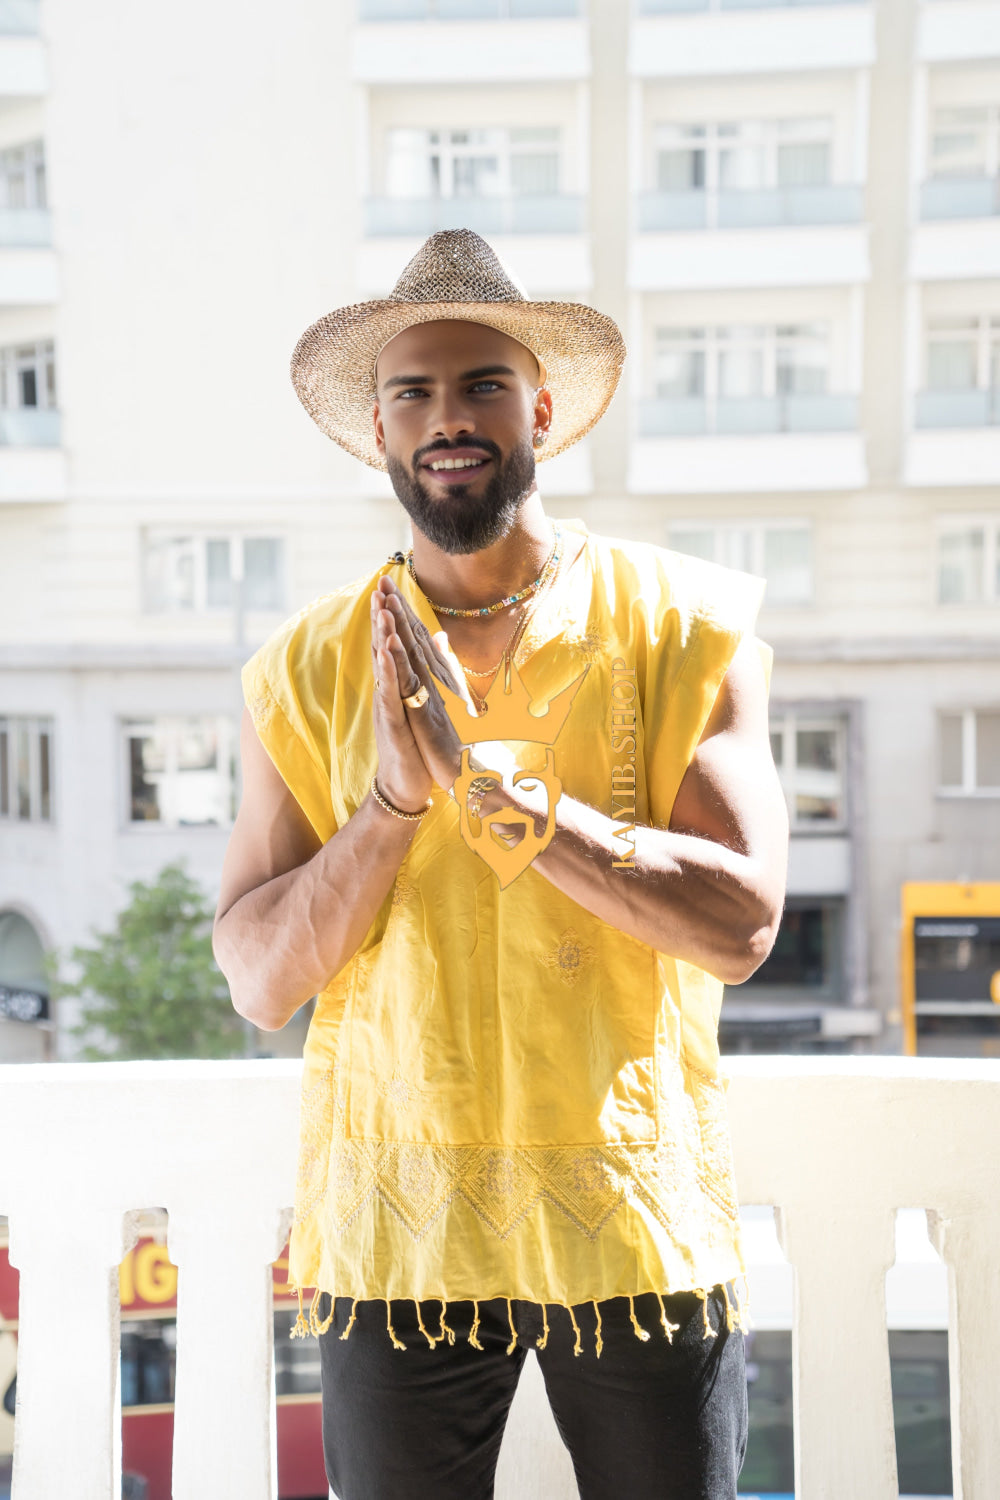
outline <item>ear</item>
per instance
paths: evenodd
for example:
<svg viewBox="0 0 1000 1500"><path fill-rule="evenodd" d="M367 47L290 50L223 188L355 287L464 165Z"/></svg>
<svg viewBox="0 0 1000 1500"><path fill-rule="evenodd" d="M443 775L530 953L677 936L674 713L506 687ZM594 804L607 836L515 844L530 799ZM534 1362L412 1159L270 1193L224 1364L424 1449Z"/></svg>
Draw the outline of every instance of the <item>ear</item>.
<svg viewBox="0 0 1000 1500"><path fill-rule="evenodd" d="M552 416L552 397L547 387L543 386L535 391L534 396L533 421L535 431L547 432L550 428Z"/></svg>
<svg viewBox="0 0 1000 1500"><path fill-rule="evenodd" d="M380 455L384 456L385 452L384 434L380 411L380 407L377 399L374 404L373 413L373 419L376 448Z"/></svg>

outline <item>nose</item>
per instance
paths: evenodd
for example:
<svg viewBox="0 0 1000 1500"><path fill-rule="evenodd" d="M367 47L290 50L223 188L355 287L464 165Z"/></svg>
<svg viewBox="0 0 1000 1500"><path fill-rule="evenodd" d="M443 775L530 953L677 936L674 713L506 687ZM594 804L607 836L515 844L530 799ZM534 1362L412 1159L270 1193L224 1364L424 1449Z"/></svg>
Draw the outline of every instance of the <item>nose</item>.
<svg viewBox="0 0 1000 1500"><path fill-rule="evenodd" d="M473 433L475 429L475 418L463 397L457 393L440 392L436 400L434 410L431 414L432 420L432 438L443 438L452 443Z"/></svg>

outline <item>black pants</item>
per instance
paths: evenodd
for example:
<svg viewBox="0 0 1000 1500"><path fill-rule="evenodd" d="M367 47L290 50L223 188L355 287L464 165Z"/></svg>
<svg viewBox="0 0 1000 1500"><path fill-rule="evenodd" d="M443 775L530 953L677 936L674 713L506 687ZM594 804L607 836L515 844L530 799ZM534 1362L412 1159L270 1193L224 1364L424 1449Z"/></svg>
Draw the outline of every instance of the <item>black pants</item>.
<svg viewBox="0 0 1000 1500"><path fill-rule="evenodd" d="M634 1332L627 1297L600 1303L603 1349L596 1357L597 1318L593 1303L573 1308L583 1352L574 1355L575 1335L567 1308L548 1307L549 1337L538 1358L557 1427L571 1456L582 1500L734 1500L749 1433L743 1332L727 1330L723 1292L715 1287L706 1304L692 1291L663 1298L667 1319L678 1326L670 1343L661 1325L660 1301L651 1294L634 1298L635 1318L651 1336L644 1342ZM511 1332L506 1301L479 1302L478 1350L467 1341L473 1322L473 1303L448 1303L446 1319L456 1338L430 1347L419 1327L414 1302L391 1302L392 1330L406 1350L395 1349L388 1332L386 1302L359 1302L349 1337L341 1339L351 1313L351 1299L337 1299L333 1324L321 1338L324 1452L329 1482L338 1500L489 1500L505 1423L526 1353L544 1333L541 1307L517 1300L511 1306L518 1344L508 1355ZM440 1303L421 1303L424 1326L432 1338L440 1334ZM716 1336L704 1338L706 1317ZM325 1297L318 1308L322 1317L330 1310Z"/></svg>

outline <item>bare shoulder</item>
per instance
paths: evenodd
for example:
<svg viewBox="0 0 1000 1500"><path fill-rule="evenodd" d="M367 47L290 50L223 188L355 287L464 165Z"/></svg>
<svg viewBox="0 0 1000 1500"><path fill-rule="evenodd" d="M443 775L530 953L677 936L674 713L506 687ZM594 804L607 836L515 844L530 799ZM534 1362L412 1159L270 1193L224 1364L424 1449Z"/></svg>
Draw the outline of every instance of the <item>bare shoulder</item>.
<svg viewBox="0 0 1000 1500"><path fill-rule="evenodd" d="M249 712L244 708L240 730L242 777L243 784L241 803L226 851L221 878L217 921L246 893L305 863L318 852L321 842L311 824L285 783L260 740Z"/></svg>

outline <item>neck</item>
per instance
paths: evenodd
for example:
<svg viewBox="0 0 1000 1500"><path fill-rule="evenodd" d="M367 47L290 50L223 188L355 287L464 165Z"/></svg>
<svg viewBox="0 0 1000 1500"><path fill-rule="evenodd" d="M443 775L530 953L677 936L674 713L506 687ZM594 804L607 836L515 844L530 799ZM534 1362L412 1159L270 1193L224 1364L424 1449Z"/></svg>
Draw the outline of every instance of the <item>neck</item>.
<svg viewBox="0 0 1000 1500"><path fill-rule="evenodd" d="M437 547L415 528L413 538L413 567L423 592L430 598L456 608L470 609L484 606L524 588L536 579L553 549L553 523L544 513L537 489L525 501L509 531L490 546L475 553L450 554Z"/></svg>

